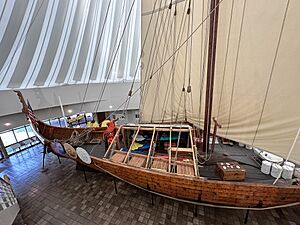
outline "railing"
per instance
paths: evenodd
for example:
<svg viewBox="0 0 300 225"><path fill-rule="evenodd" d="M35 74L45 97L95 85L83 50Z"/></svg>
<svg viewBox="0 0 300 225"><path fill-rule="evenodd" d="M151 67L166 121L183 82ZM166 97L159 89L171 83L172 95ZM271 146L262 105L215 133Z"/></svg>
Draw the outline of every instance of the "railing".
<svg viewBox="0 0 300 225"><path fill-rule="evenodd" d="M0 212L18 203L17 200L17 199L14 193L11 185L8 180L4 180L4 179L0 177Z"/></svg>
<svg viewBox="0 0 300 225"><path fill-rule="evenodd" d="M0 224L10 225L13 224L20 210L18 202L11 185L10 182L9 178L5 175L3 180L0 176Z"/></svg>

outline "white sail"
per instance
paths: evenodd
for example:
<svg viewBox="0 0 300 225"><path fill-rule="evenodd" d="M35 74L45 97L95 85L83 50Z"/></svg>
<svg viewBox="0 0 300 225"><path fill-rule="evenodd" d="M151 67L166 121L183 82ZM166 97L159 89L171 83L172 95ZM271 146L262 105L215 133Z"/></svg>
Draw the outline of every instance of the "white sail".
<svg viewBox="0 0 300 225"><path fill-rule="evenodd" d="M299 32L300 2L283 0L277 1L268 0L264 1L248 1L220 0L217 40L215 75L212 115L223 127L217 132L221 136L244 143L254 145L282 156L286 157L300 125L300 97L298 90L300 86L299 72L300 45ZM207 60L207 42L209 19L203 22L209 14L209 1L193 1L191 3L191 13L189 17L193 17L192 31L188 29L188 18L183 30L180 30L180 22L186 10L189 1L177 1L177 10L176 23L172 22L169 28L159 29L159 24L167 20L170 13L170 21L174 21L173 13L175 9L174 4L168 15L169 8L158 11L153 14L150 30L146 40L143 57L142 84L146 83L142 89L141 112L141 121L146 122L173 122L188 121L203 128L206 68ZM151 16L152 6L156 2L156 9L167 7L170 1L142 1L142 42L144 41ZM291 155L292 160L300 163L300 144L297 143ZM165 63L163 67L148 81L150 73L146 66L151 64L151 60L155 61L155 65L149 68L155 72ZM158 37L158 32L162 33L164 38L159 46L152 45L152 40ZM193 36L176 52L175 57L170 57L184 42L193 30ZM191 93L187 93L190 69ZM149 57L151 50L159 55ZM164 42L168 43L169 47L164 49ZM179 35L182 35L181 41L177 42ZM186 92L181 92L184 85ZM154 23L159 16L158 24ZM191 58L189 53L192 45Z"/></svg>

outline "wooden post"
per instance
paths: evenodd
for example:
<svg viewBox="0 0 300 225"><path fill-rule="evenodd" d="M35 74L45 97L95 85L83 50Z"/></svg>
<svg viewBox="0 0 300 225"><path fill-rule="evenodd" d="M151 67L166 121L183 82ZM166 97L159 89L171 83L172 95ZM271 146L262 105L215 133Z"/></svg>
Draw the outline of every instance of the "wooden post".
<svg viewBox="0 0 300 225"><path fill-rule="evenodd" d="M171 151L172 143L171 139L172 137L172 127L170 127L170 132L169 143L168 154L169 158L168 167L168 172L171 172L171 161L172 155Z"/></svg>
<svg viewBox="0 0 300 225"><path fill-rule="evenodd" d="M146 168L150 167L148 165L152 149L154 139L155 135L156 127L154 127L154 128L150 144L150 146L148 154L145 168Z"/></svg>
<svg viewBox="0 0 300 225"><path fill-rule="evenodd" d="M132 148L138 134L140 129L140 126L138 126L138 128L134 137L131 144L126 156L124 160L124 163L126 163L128 159L129 155L131 151L131 147Z"/></svg>
<svg viewBox="0 0 300 225"><path fill-rule="evenodd" d="M206 91L205 102L205 114L204 118L203 141L203 152L207 152L209 148L209 139L211 123L212 102L213 98L214 73L215 68L216 48L217 38L218 18L219 8L218 3L219 5L219 0L211 0L210 11L211 12L210 19L209 42L208 52L207 75Z"/></svg>
<svg viewBox="0 0 300 225"><path fill-rule="evenodd" d="M127 138L126 139L124 129L122 126L121 133L122 131L123 142L126 148L128 148L127 145L127 140L126 142Z"/></svg>
<svg viewBox="0 0 300 225"><path fill-rule="evenodd" d="M213 120L215 124L214 125L214 129L212 143L211 151L213 154L214 150L216 137L218 127L219 128L221 128L221 125L217 122L215 118L213 118Z"/></svg>
<svg viewBox="0 0 300 225"><path fill-rule="evenodd" d="M115 141L115 140L119 135L120 130L122 127L121 125L113 139L106 152L104 156L104 159L106 157L108 153L111 149Z"/></svg>
<svg viewBox="0 0 300 225"><path fill-rule="evenodd" d="M191 145L193 160L194 168L195 176L198 176L198 166L196 162L195 151L194 145L193 143L192 130L190 129L189 135L190 137Z"/></svg>

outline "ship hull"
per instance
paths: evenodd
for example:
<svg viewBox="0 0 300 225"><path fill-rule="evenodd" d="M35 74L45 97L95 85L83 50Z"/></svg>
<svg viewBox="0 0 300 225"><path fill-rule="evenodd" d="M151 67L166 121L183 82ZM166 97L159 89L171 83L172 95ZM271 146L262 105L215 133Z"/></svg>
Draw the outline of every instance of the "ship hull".
<svg viewBox="0 0 300 225"><path fill-rule="evenodd" d="M300 202L300 188L296 186L280 186L260 184L256 184L244 182L234 182L207 180L201 177L193 177L156 171L143 168L134 167L119 163L116 163L109 160L92 157L93 165L124 181L141 188L164 195L167 197L174 198L178 200L186 200L198 203L205 203L224 206L259 208L263 208L277 206L282 206L295 203Z"/></svg>

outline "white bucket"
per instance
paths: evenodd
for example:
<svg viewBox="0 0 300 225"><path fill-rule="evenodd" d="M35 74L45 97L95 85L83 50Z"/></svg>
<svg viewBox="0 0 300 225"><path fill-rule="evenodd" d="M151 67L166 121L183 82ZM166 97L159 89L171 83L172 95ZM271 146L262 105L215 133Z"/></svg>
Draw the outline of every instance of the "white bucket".
<svg viewBox="0 0 300 225"><path fill-rule="evenodd" d="M239 147L245 147L245 144L241 143L238 143Z"/></svg>
<svg viewBox="0 0 300 225"><path fill-rule="evenodd" d="M262 161L261 172L268 175L268 173L269 175L271 170L272 164L272 163L266 160L264 160Z"/></svg>
<svg viewBox="0 0 300 225"><path fill-rule="evenodd" d="M272 177L277 178L278 176L280 177L282 171L282 167L279 165L274 163L272 164L271 175Z"/></svg>
<svg viewBox="0 0 300 225"><path fill-rule="evenodd" d="M286 162L285 160L284 165L294 168L293 169L295 168L295 164L291 162L287 161Z"/></svg>
<svg viewBox="0 0 300 225"><path fill-rule="evenodd" d="M295 169L289 166L285 165L281 168L283 168L282 174L282 178L286 179L289 180L287 179L292 179L293 174L294 170Z"/></svg>

